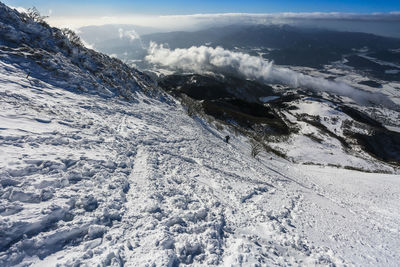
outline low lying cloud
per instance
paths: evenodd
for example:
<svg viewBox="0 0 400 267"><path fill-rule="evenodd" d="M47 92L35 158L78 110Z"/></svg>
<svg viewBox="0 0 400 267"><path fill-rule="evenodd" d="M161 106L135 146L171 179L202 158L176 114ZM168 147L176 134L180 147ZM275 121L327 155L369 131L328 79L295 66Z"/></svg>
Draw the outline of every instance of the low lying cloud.
<svg viewBox="0 0 400 267"><path fill-rule="evenodd" d="M118 29L119 37L120 39L127 38L132 41L135 40L140 39L140 37L135 30L125 30L121 28Z"/></svg>
<svg viewBox="0 0 400 267"><path fill-rule="evenodd" d="M394 103L382 94L365 92L354 88L345 83L332 81L319 77L314 77L297 72L290 69L276 66L271 62L267 61L260 57L253 56L239 52L234 52L218 47L214 48L205 46L193 47L186 49L177 49L173 50L157 44L153 42L150 45L146 59L148 62L168 67L177 70L192 71L198 73L203 73L213 71L217 71L223 73L233 73L249 79L256 80L266 83L275 83L284 84L296 88L305 88L317 91L323 91L351 98L355 101L361 104L377 103L392 106Z"/></svg>

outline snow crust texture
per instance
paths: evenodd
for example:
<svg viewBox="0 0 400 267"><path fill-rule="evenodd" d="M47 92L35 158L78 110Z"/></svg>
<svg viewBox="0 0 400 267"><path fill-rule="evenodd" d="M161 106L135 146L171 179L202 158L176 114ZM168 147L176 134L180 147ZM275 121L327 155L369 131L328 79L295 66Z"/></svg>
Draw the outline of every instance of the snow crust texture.
<svg viewBox="0 0 400 267"><path fill-rule="evenodd" d="M396 266L400 260L399 206L400 182L397 175L367 173L317 166L297 165L263 152L258 159L251 157L249 141L244 137L236 136L227 130L218 130L200 119L188 117L180 105L156 90L145 76L126 67L126 75L131 74L130 86L99 77L105 73L107 65L92 73L84 64L72 62L73 56L49 50L49 46L40 44L35 48L16 45L29 23L18 24L19 15L0 4L0 31L9 37L1 40L0 63L0 266L174 266L183 265L204 266L215 265L238 266L340 266L344 265L371 266ZM66 76L41 67L34 56L37 51L47 65L60 60L61 70L67 72ZM111 64L113 60L85 49L88 62L94 63L98 56ZM110 67L110 77L120 77L124 64L115 61L118 69ZM231 135L230 145L222 141L227 134Z"/></svg>
<svg viewBox="0 0 400 267"><path fill-rule="evenodd" d="M368 174L343 170L298 165L263 154L258 161L250 156L250 145L244 137L233 137L230 144L224 143L223 138L228 132L219 132L199 119L194 120L186 115L180 106L154 100L138 92L135 103L93 95L73 93L53 86L43 81L33 83L19 67L0 61L1 101L1 119L0 142L1 152L0 231L1 239L0 266L24 265L51 266L57 263L71 266L79 263L84 265L171 266L182 264L205 265L355 265L378 265L395 266L399 260L397 250L399 246L398 213L399 181L396 175Z"/></svg>

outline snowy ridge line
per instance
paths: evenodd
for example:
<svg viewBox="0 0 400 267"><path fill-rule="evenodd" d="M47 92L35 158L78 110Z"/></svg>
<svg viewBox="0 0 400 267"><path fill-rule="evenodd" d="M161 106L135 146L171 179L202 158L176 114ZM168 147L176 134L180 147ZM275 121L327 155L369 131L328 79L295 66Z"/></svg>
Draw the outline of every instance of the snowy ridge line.
<svg viewBox="0 0 400 267"><path fill-rule="evenodd" d="M17 57L10 60L14 64L18 62L26 71L26 77L44 79L41 75L47 72L53 73L55 77L47 80L55 85L71 90L95 93L99 93L105 96L119 96L133 101L135 92L142 91L165 100L166 96L160 91L155 89L155 85L147 75L128 66L119 60L99 53L85 47L74 37L56 28L52 28L45 23L41 23L0 3L0 33L3 37L0 41L1 56L8 57L12 55Z"/></svg>

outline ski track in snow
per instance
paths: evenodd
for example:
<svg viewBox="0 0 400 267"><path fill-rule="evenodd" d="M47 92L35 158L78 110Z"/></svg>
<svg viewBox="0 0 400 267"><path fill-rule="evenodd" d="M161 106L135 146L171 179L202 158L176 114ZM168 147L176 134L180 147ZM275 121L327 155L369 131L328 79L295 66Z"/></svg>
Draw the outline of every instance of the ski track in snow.
<svg viewBox="0 0 400 267"><path fill-rule="evenodd" d="M154 100L140 93L136 95L137 103L131 103L112 98L69 92L33 78L26 79L26 73L10 63L0 62L0 266L52 266L56 264L71 266L79 265L130 266L175 266L180 264L240 266L337 265L379 266L396 266L400 260L399 208L400 186L399 178L394 175L361 173L352 171L292 164L273 155L262 154L257 160L250 156L250 145L245 138L239 136L231 138L231 144L224 143L223 138L228 132L220 132L199 119L193 119L187 116L182 108Z"/></svg>

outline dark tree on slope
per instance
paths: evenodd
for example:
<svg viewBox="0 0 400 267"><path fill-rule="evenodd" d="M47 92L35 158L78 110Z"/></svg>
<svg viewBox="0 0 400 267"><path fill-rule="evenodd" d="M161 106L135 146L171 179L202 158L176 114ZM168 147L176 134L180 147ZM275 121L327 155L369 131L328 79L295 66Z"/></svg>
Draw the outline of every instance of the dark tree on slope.
<svg viewBox="0 0 400 267"><path fill-rule="evenodd" d="M35 22L36 22L44 26L48 25L47 24L44 20L48 18L48 16L42 16L39 11L38 11L36 7L32 7L27 10L26 15Z"/></svg>
<svg viewBox="0 0 400 267"><path fill-rule="evenodd" d="M72 44L79 46L83 46L83 44L79 36L73 31L67 28L60 29L65 37L66 36Z"/></svg>
<svg viewBox="0 0 400 267"><path fill-rule="evenodd" d="M250 142L251 144L251 156L254 158L256 158L259 153L260 153L262 149L262 145L258 142L252 139Z"/></svg>

